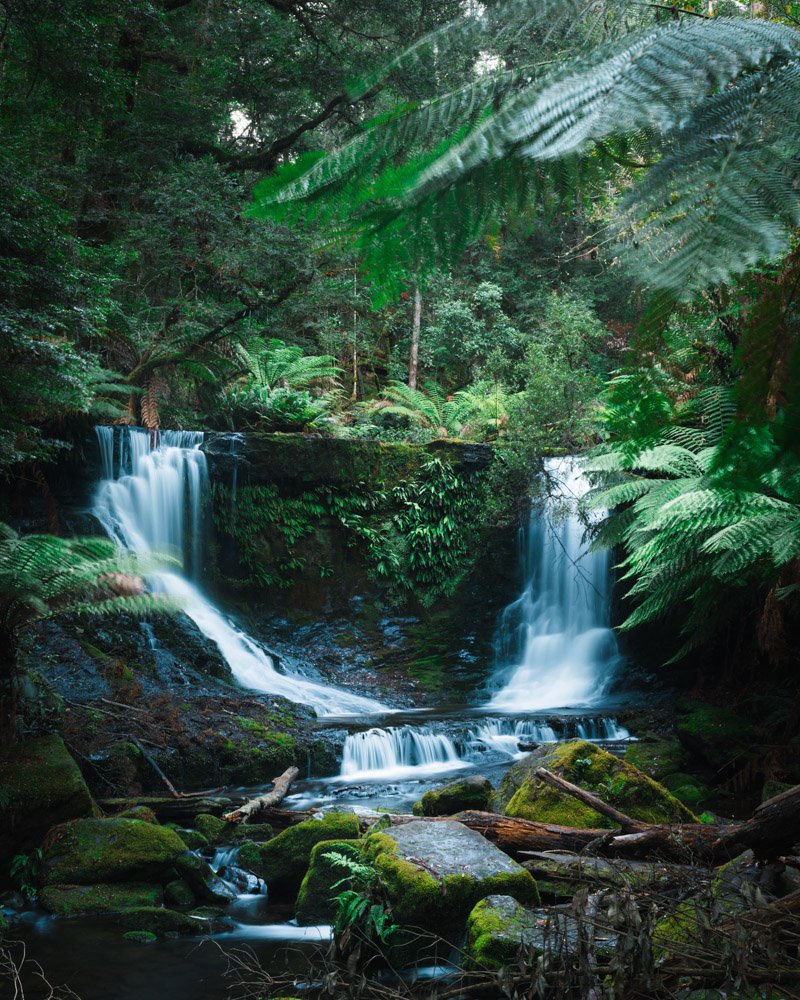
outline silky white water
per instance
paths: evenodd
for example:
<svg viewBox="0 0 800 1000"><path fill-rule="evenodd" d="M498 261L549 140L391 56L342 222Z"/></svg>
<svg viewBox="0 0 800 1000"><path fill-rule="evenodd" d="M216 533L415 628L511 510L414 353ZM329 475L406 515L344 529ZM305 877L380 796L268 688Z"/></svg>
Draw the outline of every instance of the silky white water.
<svg viewBox="0 0 800 1000"><path fill-rule="evenodd" d="M454 742L446 735L407 727L393 727L386 729L375 728L349 735L345 742L339 780L357 781L362 780L391 781L404 780L470 767L469 762L461 760Z"/></svg>
<svg viewBox="0 0 800 1000"><path fill-rule="evenodd" d="M97 427L104 478L97 492L92 510L109 536L125 549L140 554L171 556L177 565L174 569L165 562L164 569L149 575L148 585L173 597L206 637L214 642L241 686L284 697L292 701L309 705L320 715L330 716L371 714L389 711L382 703L299 677L278 672L271 658L260 645L221 613L192 581L200 577L203 549L203 502L209 485L205 454L199 449L204 436L199 432L161 431L156 439L142 429Z"/></svg>
<svg viewBox="0 0 800 1000"><path fill-rule="evenodd" d="M533 511L523 542L524 585L518 598L504 610L499 627L497 680L501 685L489 702L489 708L503 711L524 712L595 705L605 694L622 659L610 623L611 578L608 553L592 553L584 539L585 525L578 516L577 503L590 487L575 458L547 459L545 472L555 488L540 511Z"/></svg>

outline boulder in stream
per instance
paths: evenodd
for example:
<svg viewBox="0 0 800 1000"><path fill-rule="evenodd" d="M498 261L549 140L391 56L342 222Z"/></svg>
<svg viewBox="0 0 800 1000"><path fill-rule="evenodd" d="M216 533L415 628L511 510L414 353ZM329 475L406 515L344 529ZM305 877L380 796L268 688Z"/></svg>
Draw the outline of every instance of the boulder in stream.
<svg viewBox="0 0 800 1000"><path fill-rule="evenodd" d="M468 967L494 970L514 962L521 948L538 955L548 951L558 954L570 953L576 949L578 938L578 925L574 918L557 910L526 909L513 897L506 895L492 895L478 902L470 913L467 924L466 963Z"/></svg>
<svg viewBox="0 0 800 1000"><path fill-rule="evenodd" d="M302 882L298 893L295 910L295 917L300 926L310 926L332 923L336 915L336 906L334 898L339 890L332 887L347 877L348 871L326 856L334 852L357 862L364 862L364 842L357 840L340 840L338 841L323 841L316 844L311 851L309 868Z"/></svg>
<svg viewBox="0 0 800 1000"><path fill-rule="evenodd" d="M309 866L312 849L321 841L357 839L359 835L359 818L353 813L329 812L317 818L304 821L283 831L271 840L263 844L247 844L247 851L239 854L240 862L266 881L270 897L291 895L297 892Z"/></svg>
<svg viewBox="0 0 800 1000"><path fill-rule="evenodd" d="M45 838L42 868L42 879L46 885L90 885L98 883L133 882L163 883L171 877L176 862L187 849L175 831L140 820L87 818L75 820L53 828Z"/></svg>
<svg viewBox="0 0 800 1000"><path fill-rule="evenodd" d="M480 775L472 775L449 783L438 789L431 789L424 793L421 799L413 805L413 814L419 816L452 816L461 811L470 810L486 811L488 807L493 788L489 779Z"/></svg>
<svg viewBox="0 0 800 1000"><path fill-rule="evenodd" d="M698 823L694 814L665 788L638 769L591 742L575 740L554 746L544 747L528 755L509 768L492 800L493 809L511 816L568 827L585 828L609 828L613 826L611 821L583 803L543 782L535 776L536 769L542 767L590 791L633 818L650 823Z"/></svg>
<svg viewBox="0 0 800 1000"><path fill-rule="evenodd" d="M58 916L72 916L86 914L119 913L133 908L148 907L158 907L162 903L163 893L160 885L141 883L108 883L89 885L53 885L44 887L39 896L39 902L44 910Z"/></svg>
<svg viewBox="0 0 800 1000"><path fill-rule="evenodd" d="M530 905L538 902L538 892L531 874L478 833L455 821L416 821L370 836L365 842L365 855L375 867L392 903L394 919L403 926L416 926L444 935L461 932L470 910L483 897L500 894L511 896L521 903Z"/></svg>
<svg viewBox="0 0 800 1000"><path fill-rule="evenodd" d="M188 885L197 898L207 903L224 905L234 900L237 895L236 890L230 886L215 874L207 862L192 852L186 851L175 860L175 868L181 877Z"/></svg>
<svg viewBox="0 0 800 1000"><path fill-rule="evenodd" d="M6 874L12 854L28 852L40 844L45 834L53 825L77 818L95 815L97 810L80 770L58 735L47 735L17 745L0 754L0 786L4 786L9 800L3 811L3 821L0 825L0 872Z"/></svg>

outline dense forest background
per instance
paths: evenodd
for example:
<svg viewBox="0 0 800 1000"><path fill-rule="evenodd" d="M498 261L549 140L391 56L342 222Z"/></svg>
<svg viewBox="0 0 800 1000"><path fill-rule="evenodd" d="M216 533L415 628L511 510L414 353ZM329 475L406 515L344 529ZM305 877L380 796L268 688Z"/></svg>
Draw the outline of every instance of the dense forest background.
<svg viewBox="0 0 800 1000"><path fill-rule="evenodd" d="M631 625L662 618L674 654L681 630L691 649L711 639L723 667L703 670L716 683L751 683L766 666L788 684L796 654L798 563L797 305L798 263L794 232L755 262L746 258L690 297L656 295L609 236L609 224L628 191L666 152L635 135L594 145L591 154L516 188L497 174L492 213L477 211L478 197L455 187L448 253L396 252L392 269L375 267L375 254L319 209L290 217L253 209L253 188L277 169L296 173L321 150L330 154L365 127L377 131L403 108L425 108L457 93L461 128L506 96L493 71L576 56L597 37L587 8L555 26L519 17L520 4L493 5L501 31L479 41L468 31L444 32L433 47L423 41L463 12L461 4L187 0L41 3L2 3L0 101L2 107L0 466L9 483L47 490L46 470L97 422L126 421L147 427L293 431L358 439L426 441L449 436L497 443L505 479L525 480L543 452L595 449L596 505L617 510L600 533L629 569ZM607 4L606 37L729 14L792 28L797 6L692 4L683 9ZM363 77L420 42L422 55ZM783 40L761 62L794 65ZM791 138L794 120L780 103L774 112ZM414 172L390 147L397 178ZM710 275L717 251L709 244L700 272ZM695 159L699 182L707 165Z"/></svg>

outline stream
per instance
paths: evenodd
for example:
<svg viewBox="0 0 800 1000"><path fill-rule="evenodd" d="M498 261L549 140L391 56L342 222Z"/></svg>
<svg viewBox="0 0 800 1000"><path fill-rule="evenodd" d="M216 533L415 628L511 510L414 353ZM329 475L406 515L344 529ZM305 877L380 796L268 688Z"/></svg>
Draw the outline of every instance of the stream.
<svg viewBox="0 0 800 1000"><path fill-rule="evenodd" d="M140 555L170 557L150 570L147 585L176 599L207 640L216 645L241 687L282 697L313 707L321 725L345 733L338 776L297 781L284 804L289 808L327 807L408 811L427 789L461 774L480 773L497 783L508 766L532 744L580 737L617 748L633 737L614 715L626 706L613 698L613 681L624 665L610 623L611 573L607 555L588 552L575 503L589 487L574 459L547 460L548 498L519 534L520 591L498 621L494 662L486 665L483 684L470 708L435 705L420 709L398 708L303 674L299 665L277 667L274 658L204 591L202 578L209 480L201 433L162 431L157 438L138 428L96 428L103 473L91 510L108 535L124 548ZM146 946L123 940L120 929L97 918L55 919L33 910L23 915L23 936L53 982L68 984L83 1000L152 1000L219 1000L226 996L223 951L247 944L264 964L285 963L300 970L307 955L329 941L330 928L301 928L292 923L291 907L271 905L263 887L254 882L229 908L232 929L205 939L163 941ZM236 850L217 850L209 860L216 870L235 863Z"/></svg>

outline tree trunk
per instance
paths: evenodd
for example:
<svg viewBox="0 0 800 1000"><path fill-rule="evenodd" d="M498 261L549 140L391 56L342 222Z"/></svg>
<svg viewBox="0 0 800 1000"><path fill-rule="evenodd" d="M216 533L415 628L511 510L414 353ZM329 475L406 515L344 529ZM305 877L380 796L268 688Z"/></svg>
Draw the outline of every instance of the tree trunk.
<svg viewBox="0 0 800 1000"><path fill-rule="evenodd" d="M12 638L4 637L0 640L0 748L15 746L18 738L17 727L18 700L19 694L18 659L16 645Z"/></svg>
<svg viewBox="0 0 800 1000"><path fill-rule="evenodd" d="M422 304L421 295L419 288L415 286L414 293L414 304L412 328L411 346L410 350L408 383L409 387L413 389L417 387L419 347L421 323L421 308Z"/></svg>

